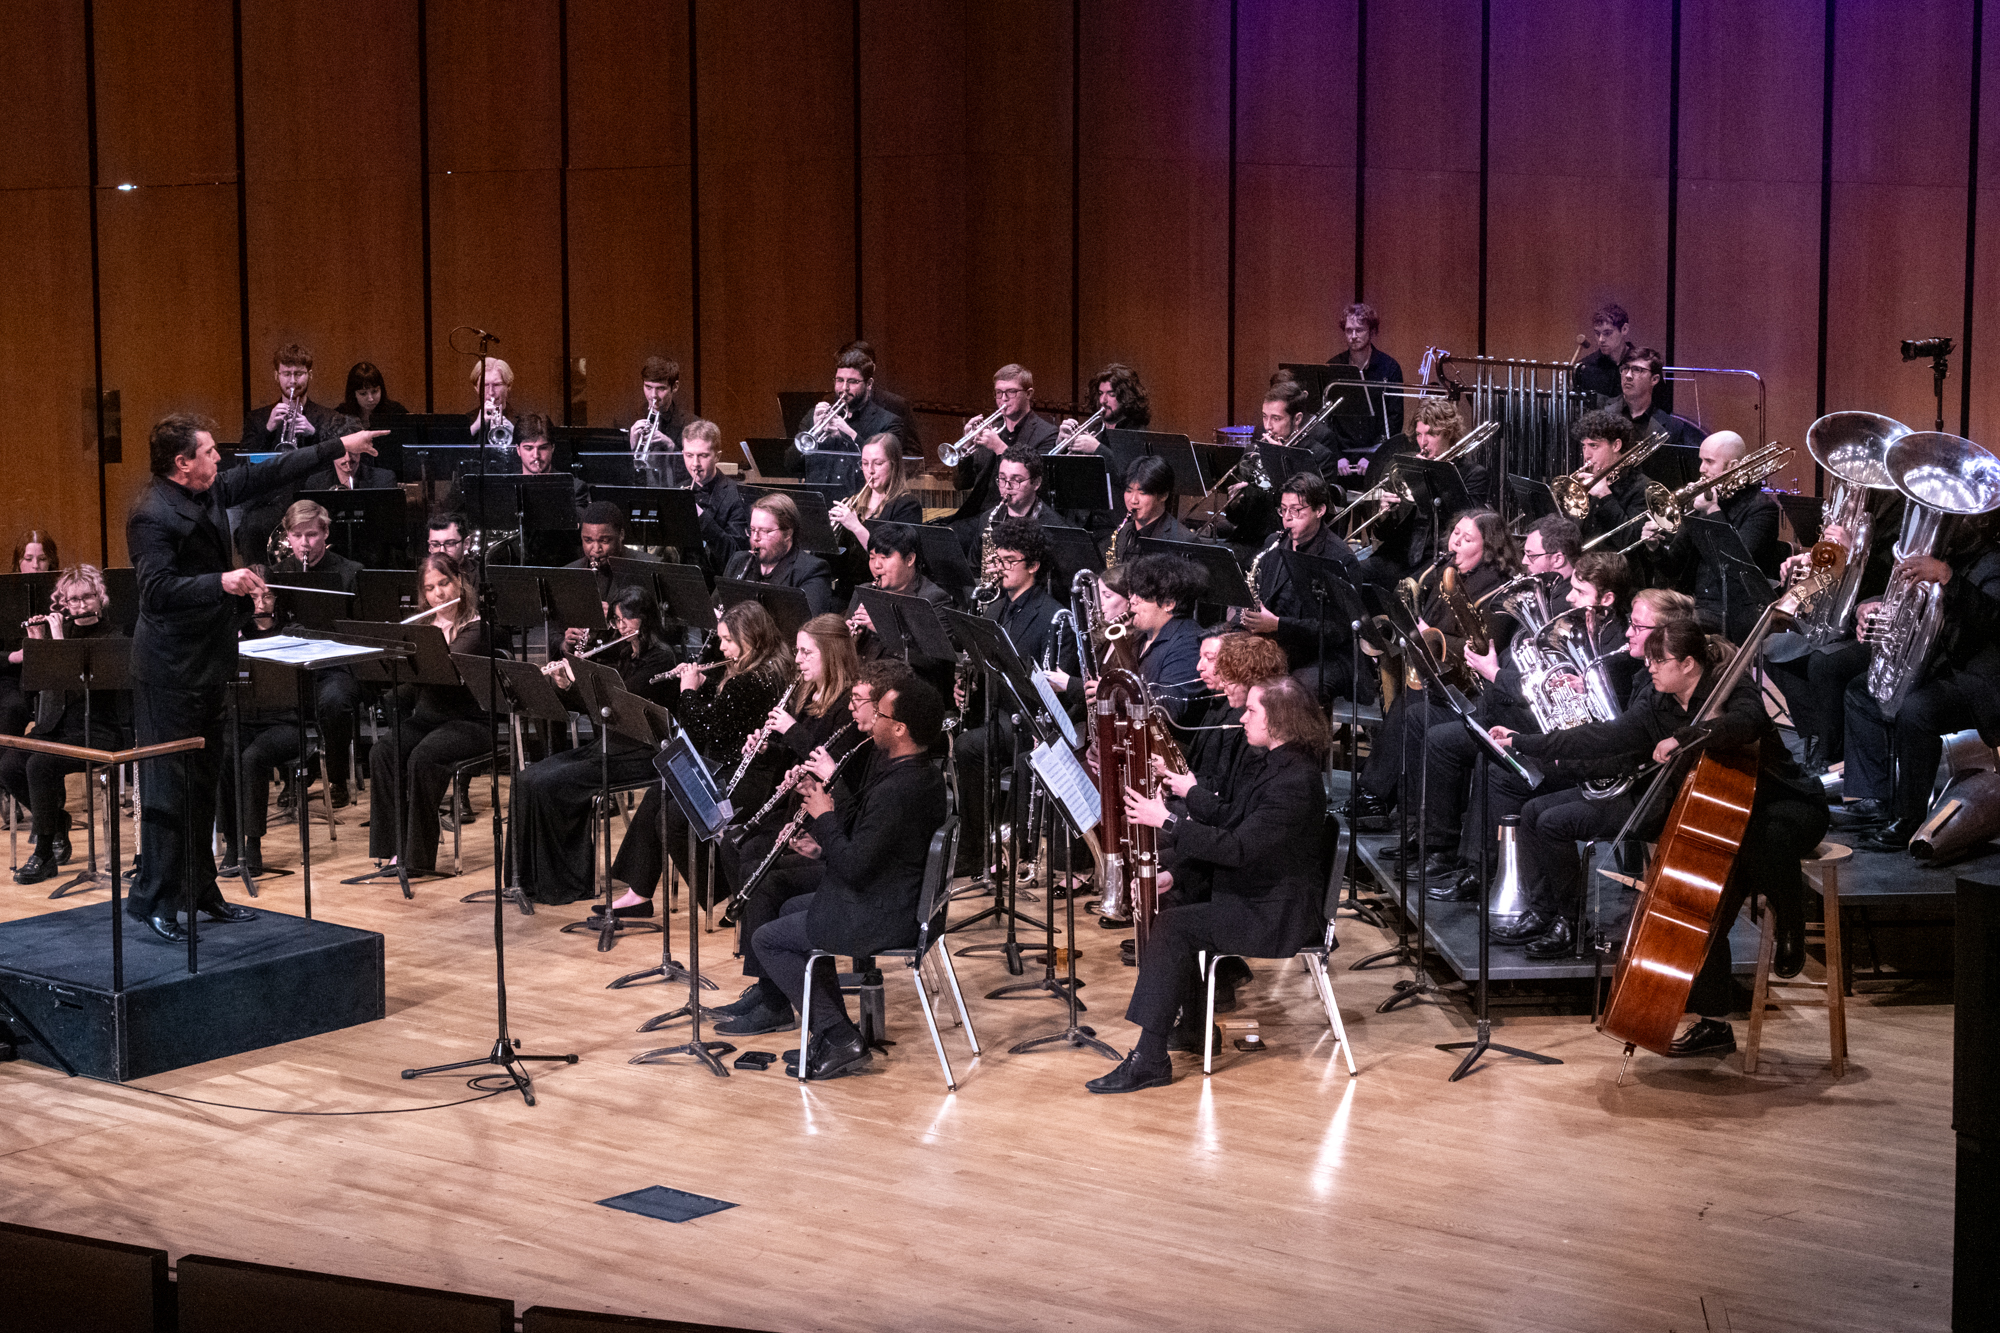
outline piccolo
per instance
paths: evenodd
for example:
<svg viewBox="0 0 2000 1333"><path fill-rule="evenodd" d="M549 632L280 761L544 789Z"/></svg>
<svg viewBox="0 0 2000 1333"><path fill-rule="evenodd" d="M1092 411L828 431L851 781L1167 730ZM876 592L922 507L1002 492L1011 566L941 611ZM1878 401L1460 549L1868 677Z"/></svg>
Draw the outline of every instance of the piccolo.
<svg viewBox="0 0 2000 1333"><path fill-rule="evenodd" d="M587 660L609 649L638 637L639 631L635 630L580 654L575 654L576 660Z"/></svg>
<svg viewBox="0 0 2000 1333"><path fill-rule="evenodd" d="M429 617L449 609L462 601L462 597L455 597L449 601L416 613L398 622L399 625L405 626L414 624Z"/></svg>

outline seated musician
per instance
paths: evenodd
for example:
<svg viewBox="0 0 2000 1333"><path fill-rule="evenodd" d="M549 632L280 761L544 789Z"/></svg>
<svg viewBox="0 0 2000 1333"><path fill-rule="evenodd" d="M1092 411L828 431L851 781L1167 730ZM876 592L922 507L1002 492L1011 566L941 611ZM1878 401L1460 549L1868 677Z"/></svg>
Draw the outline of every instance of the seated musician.
<svg viewBox="0 0 2000 1333"><path fill-rule="evenodd" d="M811 614L823 614L833 609L832 574L825 561L797 547L800 534L800 516L795 502L785 494L763 494L752 504L746 532L748 548L731 559L725 571L727 577L797 589L804 594Z"/></svg>
<svg viewBox="0 0 2000 1333"><path fill-rule="evenodd" d="M334 668L315 671L315 713L320 732L331 808L338 809L350 804L350 747L356 710L365 692L349 668ZM339 591L354 593L363 565L329 549L330 517L327 510L312 500L299 500L287 507L282 522L286 552L270 570L280 584L287 582L287 576L302 573L330 575ZM343 602L343 611L351 610L352 602Z"/></svg>
<svg viewBox="0 0 2000 1333"><path fill-rule="evenodd" d="M1164 458L1145 456L1135 460L1127 470L1123 495L1126 513L1103 547L1107 563L1128 559L1137 554L1135 539L1143 537L1182 542L1194 542L1201 540L1174 515L1178 505L1175 479L1171 467Z"/></svg>
<svg viewBox="0 0 2000 1333"><path fill-rule="evenodd" d="M915 944L918 934L917 912L930 844L948 812L945 782L928 755L942 734L945 707L937 692L921 680L905 679L875 698L868 732L876 753L852 801L839 803L814 779L803 780L801 806L822 867L810 892L785 903L781 916L758 929L749 942L768 978L794 1010L804 1006L807 960L815 949L858 958ZM798 1053L805 1077L824 1080L863 1069L872 1057L848 1014L830 966L813 968L812 1027Z"/></svg>
<svg viewBox="0 0 2000 1333"><path fill-rule="evenodd" d="M1613 838L1634 809L1635 794L1628 792L1588 800L1578 784L1586 779L1619 777L1626 771L1615 759L1607 762L1569 761L1546 766L1543 782L1531 792L1510 772L1495 768L1490 825L1511 807L1520 815L1517 842L1526 910L1514 923L1494 926L1491 937L1500 943L1522 945L1536 959L1568 956L1584 943L1573 926L1583 900L1584 878L1575 843ZM1624 630L1625 647L1620 667L1630 679L1619 702L1625 712L1651 707L1654 691L1651 676L1642 668L1650 641L1661 624L1693 616L1692 600L1682 593L1664 589L1642 589L1634 595Z"/></svg>
<svg viewBox="0 0 2000 1333"><path fill-rule="evenodd" d="M1011 448L1001 457L996 473L997 501L973 522L959 525L960 537L968 562L976 566L980 563L987 528L1003 517L1032 522L1044 528L1063 525L1064 519L1041 498L1040 492L1045 473L1042 455L1030 449Z"/></svg>
<svg viewBox="0 0 2000 1333"><path fill-rule="evenodd" d="M585 507L579 525L581 556L562 567L572 569L590 569L595 575L600 602L608 603L617 578L610 564L612 558L657 563L660 557L626 545L626 513L620 506L609 501L593 501ZM567 633L579 633L573 629Z"/></svg>
<svg viewBox="0 0 2000 1333"><path fill-rule="evenodd" d="M344 453L326 467L311 474L299 485L298 490L386 490L398 486L396 475L390 469L367 464L364 457Z"/></svg>
<svg viewBox="0 0 2000 1333"><path fill-rule="evenodd" d="M1253 552L1263 546L1278 529L1277 498L1268 490L1246 479L1231 483L1212 528L1215 535L1228 541L1239 553ZM1250 448L1263 444L1306 449L1310 455L1310 471L1323 476L1333 461L1329 450L1298 438L1310 401L1310 392L1290 378L1274 382L1265 395L1260 408L1261 431Z"/></svg>
<svg viewBox="0 0 2000 1333"><path fill-rule="evenodd" d="M279 451L289 421L293 448L312 448L322 441L340 435L345 425L333 410L310 399L313 356L309 350L293 342L277 348L271 362L280 397L275 403L250 410L244 418L237 451L243 454L266 454ZM245 506L236 532L237 548L245 563L258 563L266 558L262 544L298 490L320 488L307 483L280 488Z"/></svg>
<svg viewBox="0 0 2000 1333"><path fill-rule="evenodd" d="M1575 563L1582 553L1580 528L1574 521L1561 514L1551 514L1541 518L1531 525L1522 540L1522 560L1524 572L1529 575L1548 575L1565 581L1573 575Z"/></svg>
<svg viewBox="0 0 2000 1333"><path fill-rule="evenodd" d="M676 400L681 368L676 361L653 355L643 362L640 372L645 409L626 429L629 449L635 461L640 485L666 487L680 484L672 466L672 455L682 448L684 432L690 420Z"/></svg>
<svg viewBox="0 0 2000 1333"><path fill-rule="evenodd" d="M468 517L460 512L441 510L430 515L426 522L426 554L442 555L463 563L469 560L472 543L473 528Z"/></svg>
<svg viewBox="0 0 2000 1333"><path fill-rule="evenodd" d="M16 646L0 665L0 735L23 735L34 716L34 702L21 692L19 683L23 650ZM61 568L56 543L46 532L31 528L25 532L14 548L10 570L20 574L54 574ZM32 624L23 628L33 634Z"/></svg>
<svg viewBox="0 0 2000 1333"><path fill-rule="evenodd" d="M1039 524L1004 517L993 524L993 548L1000 595L983 605L979 613L1001 625L1025 664L1045 667L1051 687L1073 708L1082 700L1073 640L1066 641L1055 619L1063 604L1042 588L1040 575L1048 560L1048 545ZM993 728L985 726L985 691L993 683L975 679L956 686L953 701L966 721L954 744L961 822L958 859L954 874L981 874L989 867L981 861L989 827L984 806L989 763L1009 764L1017 755L1011 715L1017 704L1003 687L993 700ZM1024 776L1017 773L1015 791L1026 791Z"/></svg>
<svg viewBox="0 0 2000 1333"><path fill-rule="evenodd" d="M948 606L952 600L950 594L923 574L919 564L919 548L917 536L907 528L881 526L867 539L868 567L874 588L894 594L921 598L935 606ZM845 619L861 660L871 661L882 655L882 646L858 587L850 598Z"/></svg>
<svg viewBox="0 0 2000 1333"><path fill-rule="evenodd" d="M909 487L897 437L887 431L866 439L860 451L861 490L829 507L829 517L841 545L835 572L842 589L859 582L872 523L920 524L923 520L922 505Z"/></svg>
<svg viewBox="0 0 2000 1333"><path fill-rule="evenodd" d="M1113 362L1090 378L1092 399L1105 419L1087 432L1081 430L1084 423L1067 416L1058 427L1058 445L1065 453L1094 454L1102 448L1102 432L1116 429L1145 430L1151 423L1149 396L1135 369L1122 363Z"/></svg>
<svg viewBox="0 0 2000 1333"><path fill-rule="evenodd" d="M407 407L387 394L385 380L379 366L365 359L354 364L347 373L344 396L335 411L368 429L390 424L410 415Z"/></svg>
<svg viewBox="0 0 2000 1333"><path fill-rule="evenodd" d="M1203 571L1174 555L1145 555L1120 564L1116 570L1106 572L1099 582L1106 592L1124 597L1138 654L1137 672L1174 723L1181 721L1199 677L1197 671L1202 633L1191 617L1192 606L1208 585ZM1096 681L1085 682L1086 699L1094 703Z"/></svg>
<svg viewBox="0 0 2000 1333"><path fill-rule="evenodd" d="M881 360L870 341L858 339L849 342L840 349L841 356L857 353L875 364L869 383L869 398L896 421L894 429L903 452L910 456L922 456L923 448L912 410L905 397L886 388L880 374Z"/></svg>
<svg viewBox="0 0 2000 1333"><path fill-rule="evenodd" d="M1313 470L1325 475L1328 469L1342 466L1346 460L1335 458L1332 431L1323 421L1307 428L1305 424L1312 408L1312 393L1287 371L1273 377L1260 406L1260 442L1305 450L1312 455Z"/></svg>
<svg viewBox="0 0 2000 1333"><path fill-rule="evenodd" d="M1502 726L1521 731L1541 731L1555 699L1572 701L1571 718L1588 717L1585 671L1602 658L1599 704L1606 711L1623 707L1639 662L1624 651L1629 577L1625 558L1617 553L1599 551L1580 556L1573 574L1552 586L1544 602L1546 617L1581 609L1588 632L1582 643L1583 662L1544 639L1540 653L1518 637L1505 647L1496 639L1483 656L1467 649L1466 662L1487 684L1477 700L1474 717L1482 727ZM1486 803L1480 805L1477 767L1481 750L1461 722L1451 718L1433 725L1425 736L1429 780L1426 845L1430 851L1421 869L1431 899L1475 901L1486 883L1479 878L1480 849L1484 843L1489 878L1497 866L1496 827L1501 816L1516 814L1531 796L1550 793L1548 784L1532 788L1510 770L1495 765L1486 770ZM1537 679L1523 677L1523 658ZM1539 698L1530 700L1530 686L1542 691Z"/></svg>
<svg viewBox="0 0 2000 1333"><path fill-rule="evenodd" d="M17 749L0 750L0 787L21 807L30 811L33 852L14 874L15 883L32 884L47 879L70 858L70 817L66 807L65 776L87 769L84 760ZM131 696L128 690L90 690L87 708L82 690L43 690L38 695L33 738L72 746L117 750L131 743ZM55 583L50 613L32 619L27 628L29 638L91 639L117 636L118 631L109 618L110 596L100 570L91 564L80 564L62 573Z"/></svg>
<svg viewBox="0 0 2000 1333"><path fill-rule="evenodd" d="M709 575L719 574L738 552L746 548L749 507L735 480L720 473L717 462L720 432L715 422L698 418L688 422L683 429L681 459L688 476L689 489L694 492L703 548L699 564ZM695 553L683 553L684 560Z"/></svg>
<svg viewBox="0 0 2000 1333"><path fill-rule="evenodd" d="M1641 441L1631 421L1610 410L1598 410L1583 415L1572 428L1572 436L1579 448L1584 465L1578 471L1598 480L1589 488L1590 505L1586 516L1579 521L1585 540L1603 534L1647 513L1646 494L1648 478L1636 467L1626 467L1607 482L1603 479Z"/></svg>
<svg viewBox="0 0 2000 1333"><path fill-rule="evenodd" d="M1202 789L1192 775L1162 775L1163 786L1186 803L1188 814L1176 817L1163 799L1149 799L1127 787L1126 810L1132 823L1171 832L1176 867L1202 862L1210 869L1209 901L1181 903L1177 880L1186 870L1172 868L1161 909L1138 961L1138 978L1125 1016L1140 1028L1137 1045L1114 1071L1085 1084L1093 1093L1120 1093L1167 1085L1172 1079L1171 1050L1200 1051L1205 1036L1204 994L1196 962L1198 953L1230 952L1252 957L1287 957L1322 938L1323 850L1326 814L1320 768L1331 741L1325 714L1297 682L1281 676L1253 687L1247 692L1243 720L1246 743L1266 752L1229 803Z"/></svg>
<svg viewBox="0 0 2000 1333"><path fill-rule="evenodd" d="M1845 696L1846 757L1844 795L1859 799L1844 813L1842 828L1861 835L1860 850L1903 852L1925 817L1943 752L1943 736L1973 727L1988 741L2000 736L2000 552L1994 545L2000 522L1993 514L1956 520L1939 556L1916 555L1899 562L1897 578L1941 585L1943 593L1942 627L1925 663L1911 667L1919 673L1892 720L1885 717L1863 673L1848 685ZM1879 602L1870 612L1870 633L1880 635L1886 630Z"/></svg>
<svg viewBox="0 0 2000 1333"><path fill-rule="evenodd" d="M399 725L382 731L369 755L372 792L369 831L370 856L378 862L400 863L408 874L435 874L440 808L456 765L492 749L492 721L467 687L461 685L407 684L399 687L401 715ZM446 556L431 555L418 563L421 597L425 607L453 606L432 618L454 654L483 655L488 651L488 628L480 616L477 590L466 567ZM400 791L403 805L400 831L392 794Z"/></svg>
<svg viewBox="0 0 2000 1333"><path fill-rule="evenodd" d="M1058 442L1057 428L1033 409L1034 376L1027 368L1011 362L994 373L994 403L1001 420L975 434L965 457L954 467L954 486L966 496L953 518L956 523L984 512L996 502L997 490L995 480L999 458L1014 447L1046 455ZM980 424L981 418L967 422L967 431Z"/></svg>
<svg viewBox="0 0 2000 1333"><path fill-rule="evenodd" d="M1755 571L1725 570L1694 541L1686 522L1669 538L1650 517L1642 526L1656 582L1692 593L1698 618L1709 630L1738 641L1746 637L1770 599L1768 586ZM1755 481L1722 496L1711 490L1695 496L1688 505L1688 516L1723 521L1736 531L1746 552L1760 567L1769 562L1774 568L1780 517L1778 505ZM1700 445L1700 480L1718 478L1742 461L1749 449L1744 438L1732 430L1709 435Z"/></svg>
<svg viewBox="0 0 2000 1333"><path fill-rule="evenodd" d="M872 398L875 364L872 357L855 349L842 353L835 362L832 400L815 404L805 430L820 430L824 437L819 450L837 454L857 453L861 443L885 432L895 435L900 425L898 418ZM857 480L855 470L842 459L837 471L798 452L796 446L788 446L785 457L788 472L807 479L852 484Z"/></svg>
<svg viewBox="0 0 2000 1333"><path fill-rule="evenodd" d="M1349 624L1338 602L1315 598L1311 585L1299 583L1281 553L1290 552L1339 564L1351 579L1359 580L1359 570L1351 548L1324 522L1331 499L1330 489L1318 474L1302 471L1279 486L1277 514L1284 531L1251 561L1252 589L1258 604L1242 612L1239 623L1246 632L1270 636L1282 648L1290 668L1317 698L1325 691L1349 697L1353 687Z"/></svg>
<svg viewBox="0 0 2000 1333"><path fill-rule="evenodd" d="M1715 752L1749 752L1757 765L1754 796L1745 831L1717 912L1704 965L1693 980L1687 1004L1697 1020L1670 1045L1669 1056L1720 1056L1736 1049L1728 1018L1734 1003L1729 931L1747 894L1754 889L1766 896L1775 914L1777 948L1772 970L1781 976L1796 976L1804 962L1804 886L1799 866L1825 835L1829 820L1822 790L1796 765L1763 704L1760 686L1745 672L1705 731L1691 727L1734 655L1726 641L1706 634L1695 621L1683 619L1664 623L1653 633L1645 652L1655 694L1613 720L1535 736L1495 727L1494 740L1540 762L1619 756L1629 762L1667 762L1678 747L1699 739Z"/></svg>
<svg viewBox="0 0 2000 1333"><path fill-rule="evenodd" d="M1376 520L1369 528L1373 551L1360 563L1364 577L1382 587L1392 587L1396 581L1430 565L1438 557L1437 542L1441 534L1433 517L1416 506L1394 501L1391 512ZM1443 398L1423 399L1416 407L1413 426L1414 456L1434 461L1452 450L1467 432L1457 405ZM1490 503L1488 470L1473 455L1452 463L1471 504L1478 509ZM1370 486L1384 482L1397 457L1379 455L1370 470ZM1355 523L1365 522L1375 511L1366 508L1356 511Z"/></svg>
<svg viewBox="0 0 2000 1333"><path fill-rule="evenodd" d="M513 458L502 461L489 460L489 475L568 477L572 502L579 516L587 506L585 485L579 477L557 471L548 418L536 413L527 413L514 428ZM512 530L520 520L517 512L480 513L480 495L477 489L478 466L476 462L464 465L442 508L447 511L470 513L476 524L491 536ZM558 566L574 558L578 543L563 531L532 531L526 535L526 552L518 557L523 563Z"/></svg>
<svg viewBox="0 0 2000 1333"><path fill-rule="evenodd" d="M1396 676L1401 687L1387 707L1368 761L1361 770L1359 788L1341 810L1358 828L1384 828L1400 800L1414 800L1421 787L1422 741L1432 723L1446 720L1440 704L1435 716L1422 688L1414 688L1399 654L1384 658L1385 679ZM1447 550L1461 593L1472 604L1519 574L1513 539L1497 514L1487 509L1462 513L1450 529ZM1461 625L1444 592L1439 571L1427 571L1416 587L1413 608L1406 593L1400 593L1442 668L1460 675L1461 686L1470 682L1465 664L1466 627ZM1414 808L1411 838L1398 853L1412 857L1418 844Z"/></svg>
<svg viewBox="0 0 2000 1333"><path fill-rule="evenodd" d="M246 861L253 876L267 869L261 857L261 839L267 831L271 781L275 770L284 781L302 752L298 710L292 703L260 709L246 697L238 702L232 758L221 764L216 824L225 845L217 874L224 876L241 875ZM253 616L238 633L241 640L263 638L288 628L275 593L267 586L252 592Z"/></svg>
<svg viewBox="0 0 2000 1333"><path fill-rule="evenodd" d="M740 758L746 740L783 698L792 683L793 661L769 612L752 600L730 606L719 615L713 643L716 659L703 663L684 663L673 670L680 689L668 705L712 771L729 772ZM648 790L619 847L611 877L628 887L612 904L620 916L648 918L654 915L653 899L668 855L689 883L694 883L687 860L688 825L676 802L665 803L666 832L661 831L661 793L657 783Z"/></svg>
<svg viewBox="0 0 2000 1333"><path fill-rule="evenodd" d="M1662 388L1664 358L1653 348L1632 348L1628 346L1619 363L1620 398L1616 404L1608 405L1608 409L1632 423L1635 440L1642 441L1658 431L1666 432L1668 444L1685 447L1697 446L1701 437L1699 428L1692 422L1672 414Z"/></svg>

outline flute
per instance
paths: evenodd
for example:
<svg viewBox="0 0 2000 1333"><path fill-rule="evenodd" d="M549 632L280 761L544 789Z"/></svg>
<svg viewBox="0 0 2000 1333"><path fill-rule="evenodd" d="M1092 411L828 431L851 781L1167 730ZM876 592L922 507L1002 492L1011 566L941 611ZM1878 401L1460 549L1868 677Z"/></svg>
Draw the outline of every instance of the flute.
<svg viewBox="0 0 2000 1333"><path fill-rule="evenodd" d="M462 601L462 597L455 597L449 601L416 613L398 622L399 625L405 626L414 624L424 619L449 609Z"/></svg>
<svg viewBox="0 0 2000 1333"><path fill-rule="evenodd" d="M575 655L577 660L587 660L609 649L638 637L639 631L635 630L590 650Z"/></svg>

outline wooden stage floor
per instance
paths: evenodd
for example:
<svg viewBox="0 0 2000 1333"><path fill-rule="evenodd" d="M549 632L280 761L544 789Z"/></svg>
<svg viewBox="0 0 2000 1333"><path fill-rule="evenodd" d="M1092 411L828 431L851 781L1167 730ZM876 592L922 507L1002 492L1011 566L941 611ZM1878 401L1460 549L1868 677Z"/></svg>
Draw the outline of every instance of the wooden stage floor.
<svg viewBox="0 0 2000 1333"><path fill-rule="evenodd" d="M390 1014L384 1021L144 1080L145 1089L294 1115L197 1105L19 1063L0 1065L0 1217L13 1222L198 1253L571 1306L772 1330L1000 1329L1823 1330L1945 1329L1949 1318L1953 1140L1949 1127L1951 1008L1939 988L1866 992L1851 1001L1848 1075L1832 1080L1822 1011L1785 1008L1768 1022L1763 1072L1746 1078L1735 1060L1672 1062L1642 1053L1618 1088L1619 1048L1579 1017L1511 1006L1494 1039L1562 1057L1556 1068L1494 1058L1457 1085L1437 1044L1471 1035L1470 1010L1457 998L1373 1012L1406 969L1346 970L1385 937L1346 921L1334 979L1361 1073L1349 1080L1298 967L1262 962L1233 1022L1256 1020L1271 1050L1224 1057L1211 1081L1186 1056L1172 1088L1109 1099L1082 1090L1108 1062L1064 1046L1011 1056L1007 1046L1062 1025L1055 999L985 1000L1009 976L994 956L959 960L986 1055L967 1066L960 1032L948 1030L962 1089L946 1093L903 971L888 974L892 1050L869 1075L802 1088L774 1070L717 1079L697 1068L629 1066L630 1054L681 1038L634 1031L686 991L603 986L658 957L657 936L633 936L600 955L591 936L558 934L580 907L505 915L512 1028L528 1053L578 1052L579 1065L535 1067L537 1108L512 1095L406 1114L340 1114L423 1107L469 1096L462 1078L403 1082L400 1069L484 1055L495 1037L490 909L456 901L492 881L486 829L470 844L467 879L422 883L409 903L391 886L339 887L364 866L362 810L347 809L336 848L315 829L315 915L386 935ZM1093 920L1081 932L1089 1018L1122 1050L1132 1038L1120 1015L1133 975ZM657 1183L740 1205L680 1226L600 1207L594 1201ZM726 1001L740 989L728 935L709 935L703 953ZM0 875L0 920L61 906ZM297 875L265 881L260 906L300 911ZM265 855L295 864L294 831L274 828ZM747 1043L776 1051L797 1043L790 1034Z"/></svg>

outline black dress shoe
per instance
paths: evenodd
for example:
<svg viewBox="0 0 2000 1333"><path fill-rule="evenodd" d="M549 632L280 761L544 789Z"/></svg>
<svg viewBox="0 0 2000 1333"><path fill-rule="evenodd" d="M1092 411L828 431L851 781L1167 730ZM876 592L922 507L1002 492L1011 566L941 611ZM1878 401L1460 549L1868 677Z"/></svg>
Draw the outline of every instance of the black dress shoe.
<svg viewBox="0 0 2000 1333"><path fill-rule="evenodd" d="M1802 971L1805 959L1805 927L1803 901L1793 901L1782 911L1775 901L1766 905L1775 913L1773 973L1782 978L1795 977Z"/></svg>
<svg viewBox="0 0 2000 1333"><path fill-rule="evenodd" d="M1874 798L1865 798L1852 801L1830 811L1830 821L1833 827L1845 830L1854 830L1886 822L1893 816L1887 801Z"/></svg>
<svg viewBox="0 0 2000 1333"><path fill-rule="evenodd" d="M1558 917L1551 921L1547 930L1541 935L1524 946L1524 955L1531 960L1545 961L1569 957L1574 954L1574 937L1568 919Z"/></svg>
<svg viewBox="0 0 2000 1333"><path fill-rule="evenodd" d="M807 1080L826 1080L861 1071L871 1063L872 1057L858 1030L850 1025L845 1036L816 1035L807 1042L806 1074Z"/></svg>
<svg viewBox="0 0 2000 1333"><path fill-rule="evenodd" d="M329 783L329 804L332 809L339 809L348 806L352 800L348 785L344 782L335 782Z"/></svg>
<svg viewBox="0 0 2000 1333"><path fill-rule="evenodd" d="M1171 1062L1163 1058L1151 1063L1143 1061L1135 1047L1113 1071L1086 1083L1087 1091L1098 1094L1117 1094L1170 1085L1173 1078Z"/></svg>
<svg viewBox="0 0 2000 1333"><path fill-rule="evenodd" d="M1535 939L1546 933L1551 926L1552 918L1536 911L1528 911L1511 924L1491 926L1489 934L1492 941L1504 944L1521 944Z"/></svg>
<svg viewBox="0 0 2000 1333"><path fill-rule="evenodd" d="M774 1003L763 1003L748 1011L725 1018L715 1024L713 1031L720 1036L752 1036L794 1030L798 1025L798 1019L789 1002L781 997Z"/></svg>
<svg viewBox="0 0 2000 1333"><path fill-rule="evenodd" d="M1338 817L1357 831L1385 831L1395 807L1393 800L1377 796L1359 789L1337 811Z"/></svg>
<svg viewBox="0 0 2000 1333"><path fill-rule="evenodd" d="M613 907L612 914L616 919L651 919L655 914L655 904L650 898L640 903L624 907ZM603 905L600 900L592 909L591 915L595 917L603 917Z"/></svg>
<svg viewBox="0 0 2000 1333"><path fill-rule="evenodd" d="M257 914L254 910L231 903L219 897L199 905L197 911L212 921L220 923L244 922L256 919Z"/></svg>
<svg viewBox="0 0 2000 1333"><path fill-rule="evenodd" d="M51 854L38 850L14 872L14 882L25 885L37 883L54 876L57 870L57 864Z"/></svg>
<svg viewBox="0 0 2000 1333"><path fill-rule="evenodd" d="M1807 736L1804 741L1802 758L1800 762L1807 775L1816 777L1826 773L1828 766L1824 751L1824 743L1821 738L1814 736Z"/></svg>
<svg viewBox="0 0 2000 1333"><path fill-rule="evenodd" d="M147 918L146 923L154 935L170 943L186 943L188 937L185 930L172 915L155 915Z"/></svg>
<svg viewBox="0 0 2000 1333"><path fill-rule="evenodd" d="M723 1018L734 1017L749 1013L765 1006L768 1002L766 982L758 978L734 1001L726 1005L709 1008L704 1005L704 1011L713 1017ZM770 992L777 995L776 988L771 987Z"/></svg>
<svg viewBox="0 0 2000 1333"><path fill-rule="evenodd" d="M1910 842L1920 824L1917 819L1905 819L1878 824L1856 842L1856 850L1884 853L1899 853L1907 851Z"/></svg>
<svg viewBox="0 0 2000 1333"><path fill-rule="evenodd" d="M54 835L51 841L51 851L53 864L59 866L67 864L72 859L72 844L66 832Z"/></svg>
<svg viewBox="0 0 2000 1333"><path fill-rule="evenodd" d="M1702 1018L1670 1044L1666 1054L1675 1058L1726 1055L1737 1050L1731 1025L1722 1020Z"/></svg>

